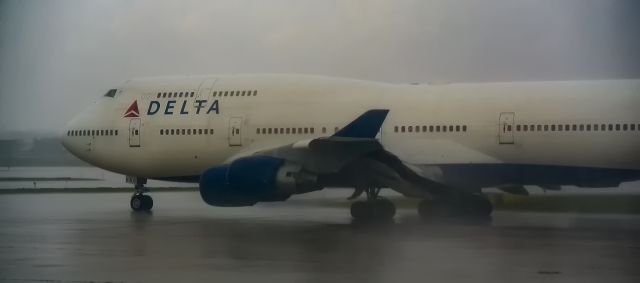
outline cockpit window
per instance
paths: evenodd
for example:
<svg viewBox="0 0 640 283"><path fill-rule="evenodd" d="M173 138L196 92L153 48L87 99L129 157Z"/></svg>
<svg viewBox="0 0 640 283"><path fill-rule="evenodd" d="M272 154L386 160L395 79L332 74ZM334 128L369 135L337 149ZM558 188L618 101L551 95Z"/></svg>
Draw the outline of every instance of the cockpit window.
<svg viewBox="0 0 640 283"><path fill-rule="evenodd" d="M110 90L103 96L108 97L114 97L116 93L117 90L116 89L112 89Z"/></svg>

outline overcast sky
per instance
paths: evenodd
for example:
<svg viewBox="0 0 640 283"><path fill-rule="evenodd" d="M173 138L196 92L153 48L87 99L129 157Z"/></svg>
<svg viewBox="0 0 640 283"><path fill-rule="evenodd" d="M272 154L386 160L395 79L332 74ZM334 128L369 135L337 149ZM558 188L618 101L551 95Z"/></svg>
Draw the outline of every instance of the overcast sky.
<svg viewBox="0 0 640 283"><path fill-rule="evenodd" d="M57 131L78 111L111 87L132 77L179 74L277 73L306 73L403 83L435 81L488 81L640 78L640 0L488 0L451 1L328 0L306 1L299 0L211 1L60 1L0 0L0 135L15 131Z"/></svg>

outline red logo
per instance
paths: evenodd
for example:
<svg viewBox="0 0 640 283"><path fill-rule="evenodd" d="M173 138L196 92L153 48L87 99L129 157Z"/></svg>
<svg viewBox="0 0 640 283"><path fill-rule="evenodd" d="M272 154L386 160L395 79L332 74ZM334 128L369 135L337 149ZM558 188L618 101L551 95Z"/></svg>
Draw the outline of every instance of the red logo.
<svg viewBox="0 0 640 283"><path fill-rule="evenodd" d="M133 117L139 117L139 112L137 102L137 100L136 100L129 106L124 115L124 117L128 117L132 118Z"/></svg>

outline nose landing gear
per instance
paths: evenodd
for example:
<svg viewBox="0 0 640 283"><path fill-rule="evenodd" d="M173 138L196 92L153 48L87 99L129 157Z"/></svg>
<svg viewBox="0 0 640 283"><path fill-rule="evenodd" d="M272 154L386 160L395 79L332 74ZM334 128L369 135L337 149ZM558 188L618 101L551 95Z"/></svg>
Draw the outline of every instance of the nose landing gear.
<svg viewBox="0 0 640 283"><path fill-rule="evenodd" d="M131 209L137 212L140 211L149 211L152 209L153 205L153 200L150 196L142 194L137 193L133 193L135 194L131 197L130 203Z"/></svg>
<svg viewBox="0 0 640 283"><path fill-rule="evenodd" d="M395 205L387 199L379 197L380 188L368 188L364 190L367 196L367 200L363 201L355 201L351 206L351 216L357 221L367 221L378 220L389 221L395 216L396 210Z"/></svg>
<svg viewBox="0 0 640 283"><path fill-rule="evenodd" d="M130 202L130 206L132 210L136 212L147 211L147 212L151 210L153 206L153 200L150 196L143 194L150 190L143 185L146 184L146 179L142 178L135 178L135 191L131 198Z"/></svg>

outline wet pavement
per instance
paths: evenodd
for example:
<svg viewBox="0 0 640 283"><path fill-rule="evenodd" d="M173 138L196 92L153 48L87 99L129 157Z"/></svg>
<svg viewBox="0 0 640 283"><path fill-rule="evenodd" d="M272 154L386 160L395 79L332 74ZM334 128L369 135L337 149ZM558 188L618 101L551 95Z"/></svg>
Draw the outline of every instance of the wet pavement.
<svg viewBox="0 0 640 283"><path fill-rule="evenodd" d="M376 225L352 224L346 207L320 205L333 200L322 194L288 201L245 208L218 208L208 206L201 201L197 192L171 193L152 193L156 204L153 213L131 213L128 208L129 194L118 193L9 194L0 196L0 281L9 282L353 282L640 282L640 216L555 214L497 211L488 223L452 223L441 221L425 223L418 219L413 210L399 208L395 223Z"/></svg>

